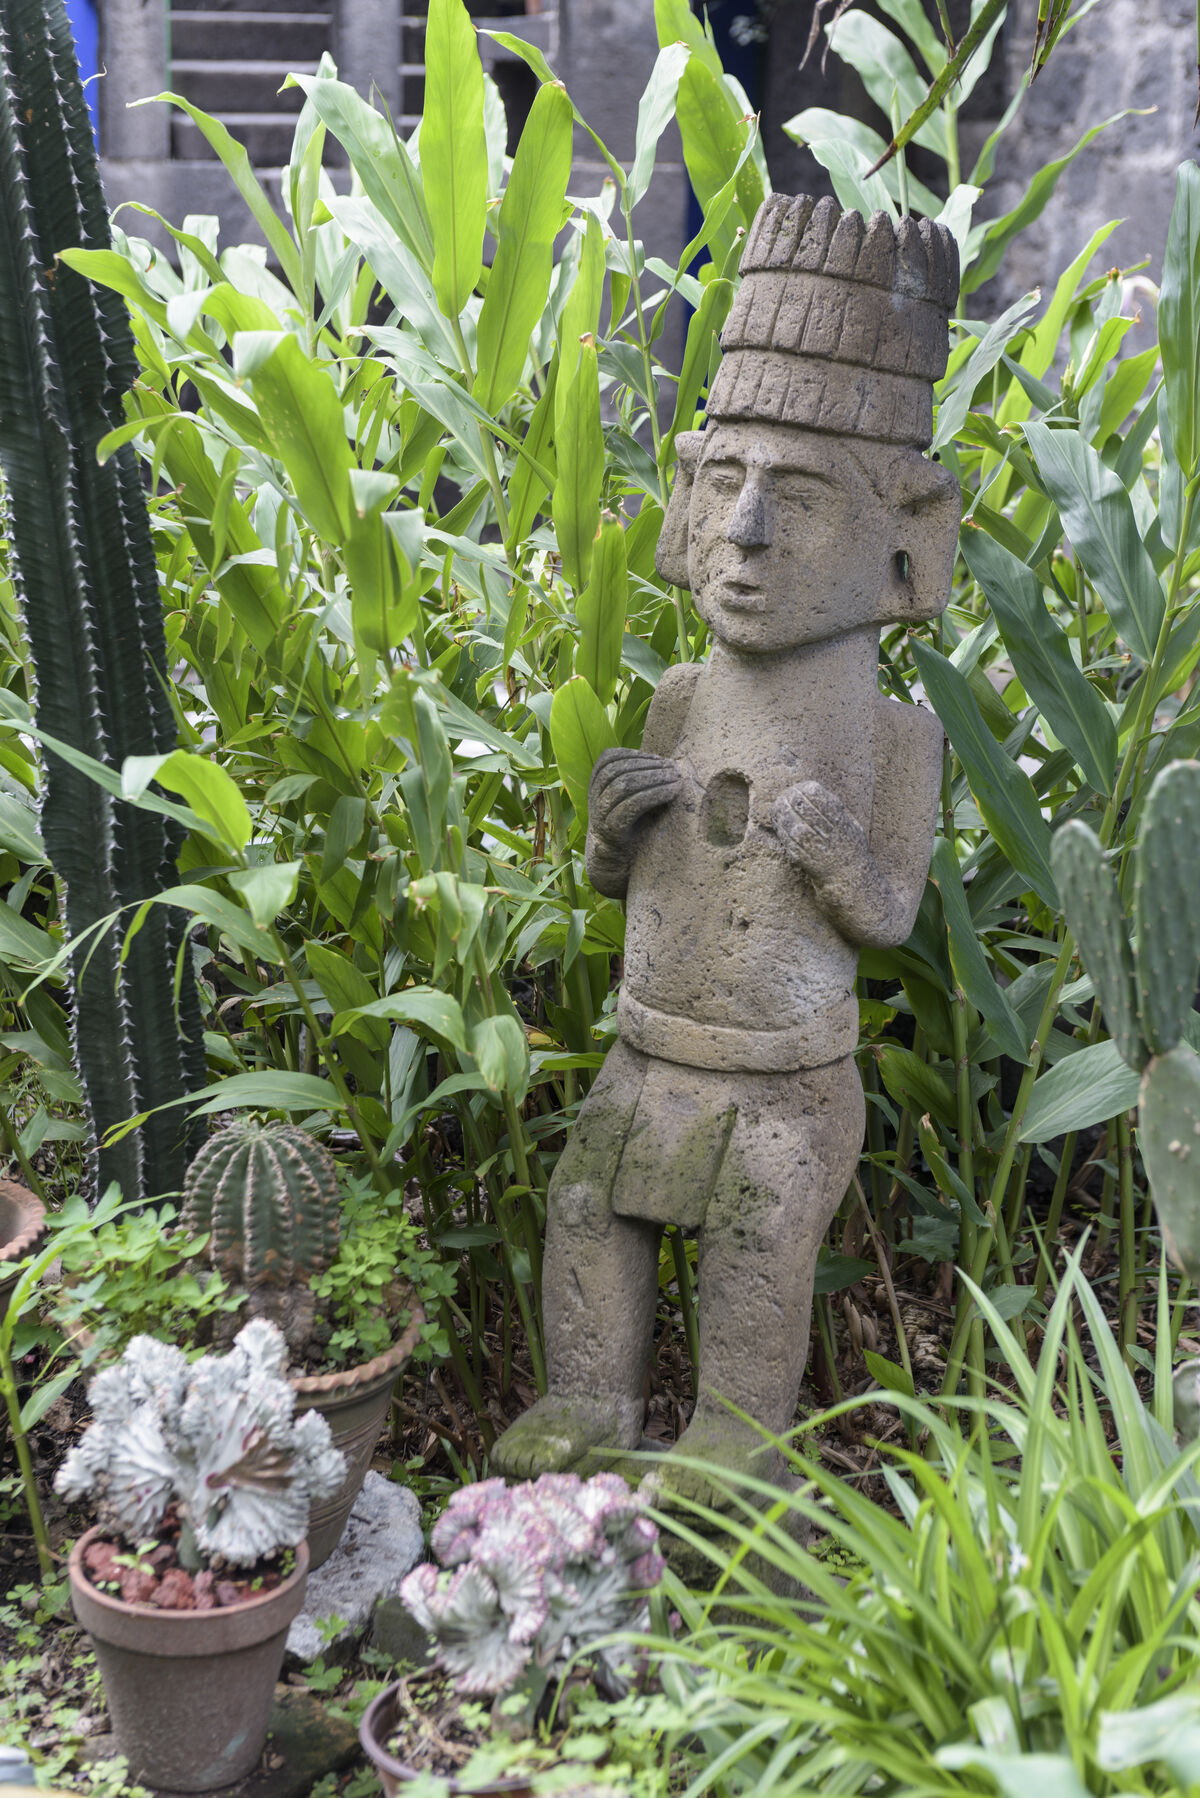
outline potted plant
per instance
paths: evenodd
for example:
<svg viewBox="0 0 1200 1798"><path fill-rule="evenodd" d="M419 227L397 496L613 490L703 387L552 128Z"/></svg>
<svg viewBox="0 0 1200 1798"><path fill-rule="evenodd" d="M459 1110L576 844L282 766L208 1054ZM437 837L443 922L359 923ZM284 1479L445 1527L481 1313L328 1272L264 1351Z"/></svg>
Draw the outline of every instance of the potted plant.
<svg viewBox="0 0 1200 1798"><path fill-rule="evenodd" d="M309 1540L312 1568L318 1568L337 1545L368 1468L397 1381L422 1332L425 1313L403 1271L415 1258L412 1227L397 1205L390 1213L378 1195L352 1188L348 1204L350 1228L342 1235L338 1164L321 1144L296 1126L241 1120L214 1134L191 1163L185 1181L181 1223L186 1231L207 1236L206 1259L231 1285L245 1290L245 1312L271 1318L282 1331L293 1357L292 1381L300 1409L319 1411L327 1420L348 1467L343 1484L312 1515Z"/></svg>
<svg viewBox="0 0 1200 1798"><path fill-rule="evenodd" d="M45 1229L45 1209L43 1203L30 1189L10 1180L0 1180L0 1308L5 1301L5 1291L15 1280L20 1261L31 1250Z"/></svg>
<svg viewBox="0 0 1200 1798"><path fill-rule="evenodd" d="M622 1700L629 1684L602 1638L637 1624L665 1565L657 1549L657 1530L617 1474L600 1473L585 1481L575 1474L545 1474L533 1483L508 1486L498 1478L459 1489L433 1528L431 1545L443 1567L424 1562L409 1575L400 1590L403 1602L432 1639L432 1667L391 1684L371 1702L359 1734L388 1797L423 1774L448 1778L451 1793L528 1792L535 1767L556 1751L571 1708L569 1700L592 1688L608 1701ZM497 1726L502 1737L523 1737L523 1756L502 1745L498 1760L494 1745ZM499 1766L506 1776L487 1778Z"/></svg>
<svg viewBox="0 0 1200 1798"><path fill-rule="evenodd" d="M295 1393L286 1378L286 1344L274 1324L258 1318L241 1329L230 1352L190 1362L177 1346L141 1336L89 1385L93 1420L59 1472L54 1487L67 1500L95 1498L98 1522L75 1543L68 1565L74 1615L93 1640L118 1748L128 1758L130 1779L177 1792L211 1791L245 1776L261 1754L289 1624L302 1606L309 1562L306 1536L310 1504L336 1490L345 1469L324 1419L314 1411L295 1416Z"/></svg>
<svg viewBox="0 0 1200 1798"><path fill-rule="evenodd" d="M215 1133L188 1170L180 1219L169 1209L121 1220L63 1249L63 1283L55 1302L56 1324L88 1360L119 1354L135 1332L168 1337L188 1349L227 1341L250 1316L265 1316L278 1325L288 1343L291 1379L300 1409L317 1409L326 1417L348 1465L343 1486L313 1510L308 1535L312 1569L318 1568L337 1544L368 1467L398 1378L411 1355L434 1357L441 1347L439 1327L425 1321L424 1308L451 1288L452 1274L420 1240L419 1229L406 1213L400 1191L385 1198L338 1166L314 1138L291 1126L239 1122Z"/></svg>

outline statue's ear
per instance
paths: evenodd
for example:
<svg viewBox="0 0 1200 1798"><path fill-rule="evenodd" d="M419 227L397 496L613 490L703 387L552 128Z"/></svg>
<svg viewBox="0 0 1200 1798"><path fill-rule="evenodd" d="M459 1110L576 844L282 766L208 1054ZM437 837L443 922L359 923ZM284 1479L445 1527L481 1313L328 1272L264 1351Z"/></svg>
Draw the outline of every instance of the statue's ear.
<svg viewBox="0 0 1200 1798"><path fill-rule="evenodd" d="M912 452L902 452L889 487L891 500L885 524L891 566L884 587L879 616L880 622L909 623L939 617L949 600L961 512L961 495L958 481L946 468Z"/></svg>
<svg viewBox="0 0 1200 1798"><path fill-rule="evenodd" d="M680 433L676 439L677 471L656 551L656 568L659 576L672 585L687 589L690 585L688 571L688 519L693 481L704 441L704 434L699 431Z"/></svg>

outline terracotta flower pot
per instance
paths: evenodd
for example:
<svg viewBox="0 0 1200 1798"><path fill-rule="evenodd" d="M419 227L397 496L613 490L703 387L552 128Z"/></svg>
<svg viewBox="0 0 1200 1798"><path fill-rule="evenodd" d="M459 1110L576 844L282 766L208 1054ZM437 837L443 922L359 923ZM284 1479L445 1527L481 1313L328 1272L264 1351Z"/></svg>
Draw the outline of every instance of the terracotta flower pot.
<svg viewBox="0 0 1200 1798"><path fill-rule="evenodd" d="M397 1681L383 1690L370 1704L361 1721L359 1734L362 1747L378 1774L387 1798L396 1798L401 1788L418 1777L417 1772L390 1752L387 1745L397 1726L400 1716L398 1697L401 1682ZM506 1794L510 1798L532 1798L532 1788L525 1778L517 1777L483 1784L465 1785L453 1779L447 1781L448 1792L467 1798L489 1798L493 1795Z"/></svg>
<svg viewBox="0 0 1200 1798"><path fill-rule="evenodd" d="M8 1301L9 1290L17 1278L16 1265L35 1244L45 1229L45 1212L43 1204L31 1190L13 1181L0 1180L0 1313Z"/></svg>
<svg viewBox="0 0 1200 1798"><path fill-rule="evenodd" d="M388 1411L394 1387L416 1344L425 1314L414 1302L410 1322L400 1338L388 1351L361 1365L327 1374L292 1377L291 1383L297 1395L297 1416L307 1410L319 1410L330 1426L334 1445L346 1456L347 1474L334 1496L311 1508L308 1539L312 1571L321 1566L337 1545L361 1488Z"/></svg>
<svg viewBox="0 0 1200 1798"><path fill-rule="evenodd" d="M89 1544L105 1532L96 1527L79 1539L70 1554L69 1577L74 1614L91 1638L101 1673L118 1749L129 1759L129 1781L179 1793L206 1792L226 1786L245 1776L257 1762L265 1743L274 1689L281 1668L288 1626L302 1607L309 1564L307 1543L296 1549L296 1569L276 1589L235 1606L202 1612L164 1611L145 1603L130 1603L97 1589L85 1575L83 1557Z"/></svg>

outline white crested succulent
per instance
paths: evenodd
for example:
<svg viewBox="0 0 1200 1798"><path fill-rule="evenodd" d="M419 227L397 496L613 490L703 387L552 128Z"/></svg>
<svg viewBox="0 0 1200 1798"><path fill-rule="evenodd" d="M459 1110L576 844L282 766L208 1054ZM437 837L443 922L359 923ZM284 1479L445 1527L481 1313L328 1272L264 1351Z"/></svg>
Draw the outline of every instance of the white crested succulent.
<svg viewBox="0 0 1200 1798"><path fill-rule="evenodd" d="M664 1565L656 1547L657 1531L618 1475L601 1473L586 1481L573 1474L547 1474L530 1484L508 1487L500 1478L468 1486L456 1492L432 1531L432 1545L444 1570L426 1562L405 1579L400 1595L417 1622L434 1637L437 1665L453 1676L461 1693L490 1694L505 1690L534 1667L543 1670L636 1620L646 1590L659 1581Z"/></svg>
<svg viewBox="0 0 1200 1798"><path fill-rule="evenodd" d="M345 1475L345 1458L333 1446L327 1422L314 1411L294 1419L295 1394L284 1376L288 1351L280 1331L264 1319L255 1319L240 1332L230 1353L189 1362L179 1349L146 1336L135 1338L120 1361L97 1376L88 1390L94 1419L60 1470L54 1486L66 1499L96 1498L98 1522L133 1545L154 1534L172 1501L203 1556L243 1568L304 1540L311 1501L331 1496Z"/></svg>

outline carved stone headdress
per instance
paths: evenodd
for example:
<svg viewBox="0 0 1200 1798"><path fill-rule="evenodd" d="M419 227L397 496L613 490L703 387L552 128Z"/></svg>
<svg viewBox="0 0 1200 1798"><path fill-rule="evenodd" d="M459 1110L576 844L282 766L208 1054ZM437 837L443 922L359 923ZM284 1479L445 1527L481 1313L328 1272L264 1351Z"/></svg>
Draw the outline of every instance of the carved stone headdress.
<svg viewBox="0 0 1200 1798"><path fill-rule="evenodd" d="M949 318L958 294L959 271L957 242L944 226L906 216L897 225L881 210L866 221L858 212L842 212L833 199L774 195L758 211L741 258L742 282L721 338L724 356L705 408L710 419L759 419L924 449L932 439L932 385L946 370Z"/></svg>

